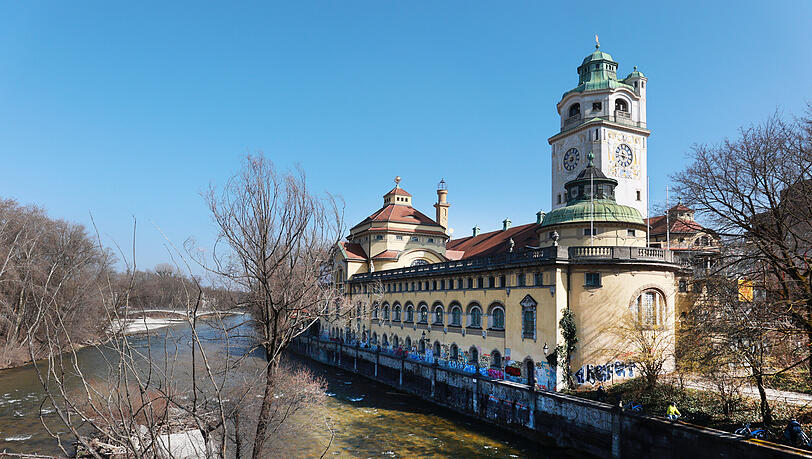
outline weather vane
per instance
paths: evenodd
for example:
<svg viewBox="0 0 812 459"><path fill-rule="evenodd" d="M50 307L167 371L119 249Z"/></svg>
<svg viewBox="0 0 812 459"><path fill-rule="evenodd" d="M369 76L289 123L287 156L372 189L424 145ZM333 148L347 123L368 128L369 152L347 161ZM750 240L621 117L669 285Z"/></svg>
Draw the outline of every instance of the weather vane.
<svg viewBox="0 0 812 459"><path fill-rule="evenodd" d="M401 180L401 178L400 176L396 176L394 180L396 184L396 187L399 187L399 184Z"/></svg>
<svg viewBox="0 0 812 459"><path fill-rule="evenodd" d="M597 34L595 35L596 49L598 49L600 47L599 38Z"/></svg>

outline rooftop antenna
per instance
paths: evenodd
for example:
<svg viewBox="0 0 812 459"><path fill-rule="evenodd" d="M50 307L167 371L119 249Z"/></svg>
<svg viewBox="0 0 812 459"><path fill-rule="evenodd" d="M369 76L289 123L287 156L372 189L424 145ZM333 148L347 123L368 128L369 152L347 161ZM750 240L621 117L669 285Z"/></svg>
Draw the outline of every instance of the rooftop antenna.
<svg viewBox="0 0 812 459"><path fill-rule="evenodd" d="M667 249L670 254L670 224L669 193L669 188L667 184L666 189L666 218L667 238L666 236L667 242Z"/></svg>
<svg viewBox="0 0 812 459"><path fill-rule="evenodd" d="M590 203L591 207L590 214L590 245L594 247L594 233L595 235L594 226L594 166L593 162L594 156L591 151L588 155L588 167L590 170ZM596 42L597 40L597 34L596 36Z"/></svg>

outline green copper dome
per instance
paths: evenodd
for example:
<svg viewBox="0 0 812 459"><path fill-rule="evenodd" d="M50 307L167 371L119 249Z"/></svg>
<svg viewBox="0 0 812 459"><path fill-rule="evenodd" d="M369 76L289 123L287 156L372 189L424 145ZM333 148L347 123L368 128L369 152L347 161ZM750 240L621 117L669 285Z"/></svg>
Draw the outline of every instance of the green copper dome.
<svg viewBox="0 0 812 459"><path fill-rule="evenodd" d="M576 223L580 222L584 223L592 221L596 223L626 223L644 225L643 219L639 211L632 207L621 205L613 200L605 199L597 199L593 201L587 200L580 200L566 206L551 211L544 216L541 227L544 227L568 223Z"/></svg>
<svg viewBox="0 0 812 459"><path fill-rule="evenodd" d="M581 65L578 67L579 83L577 87L569 91L565 92L562 98L571 93L607 89L613 89L623 87L634 89L630 85L618 80L617 73L618 63L614 61L611 55L600 50L598 45L596 45L596 50L591 54L584 58Z"/></svg>
<svg viewBox="0 0 812 459"><path fill-rule="evenodd" d="M588 222L605 223L627 223L643 225L644 221L639 211L632 207L619 204L615 201L615 188L618 184L617 180L606 176L602 171L593 165L594 155L590 152L587 157L588 162L587 166L575 179L568 181L565 185L567 199L567 205L553 210L544 216L541 225L543 227L568 223Z"/></svg>

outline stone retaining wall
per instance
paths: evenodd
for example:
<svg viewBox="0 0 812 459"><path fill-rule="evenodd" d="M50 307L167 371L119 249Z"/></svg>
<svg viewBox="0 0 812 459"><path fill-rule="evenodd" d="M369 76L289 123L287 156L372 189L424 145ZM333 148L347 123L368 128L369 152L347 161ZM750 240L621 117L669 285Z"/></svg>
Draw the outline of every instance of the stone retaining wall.
<svg viewBox="0 0 812 459"><path fill-rule="evenodd" d="M552 442L562 447L570 447L599 457L628 458L724 458L746 459L753 458L812 458L812 454L796 449L757 440L748 440L733 434L660 418L623 412L610 405L554 392L532 390L526 385L496 380L430 364L314 337L300 336L291 346L291 350L328 365L339 367L420 397L463 414L475 417L538 442L542 445Z"/></svg>

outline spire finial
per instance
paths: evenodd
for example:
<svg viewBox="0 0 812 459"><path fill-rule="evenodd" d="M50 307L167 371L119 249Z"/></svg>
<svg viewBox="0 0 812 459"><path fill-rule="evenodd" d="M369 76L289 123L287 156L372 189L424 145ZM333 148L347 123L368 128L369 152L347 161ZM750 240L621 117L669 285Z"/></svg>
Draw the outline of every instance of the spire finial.
<svg viewBox="0 0 812 459"><path fill-rule="evenodd" d="M594 155L591 151L587 156L588 162L587 167L594 167L593 161L594 157Z"/></svg>
<svg viewBox="0 0 812 459"><path fill-rule="evenodd" d="M396 176L394 180L394 181L396 184L396 188L399 188L399 183L401 182L401 178L400 176Z"/></svg>
<svg viewBox="0 0 812 459"><path fill-rule="evenodd" d="M598 35L596 33L595 38L596 46L595 44L596 49L599 49L600 46L599 39Z"/></svg>

